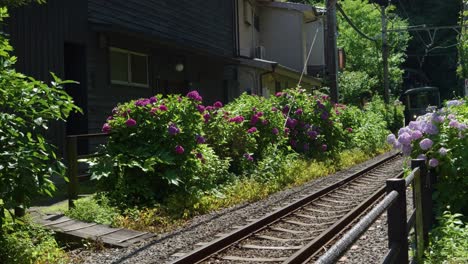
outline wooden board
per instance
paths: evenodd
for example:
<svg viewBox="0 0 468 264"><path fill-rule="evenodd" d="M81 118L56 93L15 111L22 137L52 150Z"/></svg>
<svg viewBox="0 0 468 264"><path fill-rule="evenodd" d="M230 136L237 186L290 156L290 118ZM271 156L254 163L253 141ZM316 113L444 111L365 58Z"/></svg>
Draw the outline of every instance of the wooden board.
<svg viewBox="0 0 468 264"><path fill-rule="evenodd" d="M105 225L84 222L71 219L66 216L57 214L52 214L50 215L35 215L33 218L36 222L45 227L53 230L57 233L78 238L85 239L98 240L109 246L118 247L127 247L139 242L147 240L155 236L153 233L143 232L119 228L115 228Z"/></svg>

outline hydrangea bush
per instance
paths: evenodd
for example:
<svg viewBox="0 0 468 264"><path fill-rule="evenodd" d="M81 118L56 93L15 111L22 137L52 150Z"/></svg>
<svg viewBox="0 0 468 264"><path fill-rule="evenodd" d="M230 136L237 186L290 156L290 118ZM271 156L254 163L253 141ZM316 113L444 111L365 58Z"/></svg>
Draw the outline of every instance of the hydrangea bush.
<svg viewBox="0 0 468 264"><path fill-rule="evenodd" d="M468 104L466 99L453 100L446 102L444 107L438 110L419 117L415 121L411 121L408 126L404 127L399 130L397 135L389 134L386 140L396 148L401 150L403 154L412 158L421 158L427 160L428 166L434 170L439 176L437 180L437 191L435 199L441 211L449 204L454 212L460 212L467 215L468 175L468 152L466 149L468 146L467 127L468 129Z"/></svg>
<svg viewBox="0 0 468 264"><path fill-rule="evenodd" d="M284 118L280 112L274 109L271 101L263 97L244 94L221 109L215 105L206 107L204 112L205 120L205 131L208 142L222 158L228 158L232 161L231 166L232 171L240 173L251 168L267 155L266 151L271 145L283 146L286 136L283 132Z"/></svg>
<svg viewBox="0 0 468 264"><path fill-rule="evenodd" d="M275 110L280 111L286 120L284 132L288 137L288 144L297 152L302 153L309 157L320 158L329 157L335 154L343 147L345 133L349 132L350 127L344 129L340 120L340 115L346 106L338 104L333 104L328 95L311 95L304 90L296 89L290 89L282 92L278 92L272 100Z"/></svg>
<svg viewBox="0 0 468 264"><path fill-rule="evenodd" d="M163 200L169 193L178 192L184 192L192 194L209 188L208 186L215 182L217 177L224 176L228 164L219 160L206 145L202 127L203 116L198 109L202 100L201 96L194 90L185 96L170 95L164 98L160 95L131 101L117 106L102 127L103 132L110 133L109 141L102 151L104 155L95 159L90 163L94 179L103 180L105 189L114 190L110 194L114 201L124 201L128 204L143 204ZM218 171L206 174L214 165ZM209 154L209 160L204 156Z"/></svg>

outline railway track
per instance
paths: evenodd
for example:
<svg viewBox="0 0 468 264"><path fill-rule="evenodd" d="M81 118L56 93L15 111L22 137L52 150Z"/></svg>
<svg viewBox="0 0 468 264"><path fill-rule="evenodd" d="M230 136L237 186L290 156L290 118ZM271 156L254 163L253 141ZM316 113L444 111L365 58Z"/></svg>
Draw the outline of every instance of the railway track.
<svg viewBox="0 0 468 264"><path fill-rule="evenodd" d="M316 256L319 251L341 232L384 194L384 184L386 179L402 175L401 157L396 154L359 171L342 180L313 193L300 197L294 202L280 208L273 212L253 221L248 224L205 244L175 260L171 264L200 263L304 263Z"/></svg>

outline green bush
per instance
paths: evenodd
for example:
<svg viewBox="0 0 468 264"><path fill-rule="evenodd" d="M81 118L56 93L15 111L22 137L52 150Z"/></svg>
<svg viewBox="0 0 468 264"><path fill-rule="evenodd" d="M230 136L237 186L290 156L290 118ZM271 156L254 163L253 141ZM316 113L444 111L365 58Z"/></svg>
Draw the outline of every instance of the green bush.
<svg viewBox="0 0 468 264"><path fill-rule="evenodd" d="M284 118L279 111L272 111L273 106L271 100L261 97L244 94L235 100L222 108L212 107L207 107L205 115L210 117L205 124L204 130L207 136L207 142L221 158L226 158L231 160L231 171L235 172L239 174L253 168L257 162L261 160L267 155L266 150L271 148L274 144L280 147L285 143L286 136L281 132L284 124Z"/></svg>
<svg viewBox="0 0 468 264"><path fill-rule="evenodd" d="M112 225L114 224L115 219L119 214L118 210L114 207L110 206L108 198L104 195L100 195L96 197L88 197L79 199L75 201L75 207L65 212L66 215L72 218L83 221L88 222L94 222L99 224Z"/></svg>
<svg viewBox="0 0 468 264"><path fill-rule="evenodd" d="M365 100L370 100L372 96L374 88L378 85L378 80L374 77L371 78L366 72L356 71L343 71L339 76L341 101L346 104L351 105L358 106L362 106L365 104Z"/></svg>
<svg viewBox="0 0 468 264"><path fill-rule="evenodd" d="M281 111L286 119L285 126L286 124L285 132L288 136L289 145L292 149L309 157L320 159L336 157L339 150L344 147L344 135L346 131L343 127L339 117L344 106L337 104L333 104L328 95L312 95L304 90L296 89L291 89L278 93L272 99L276 108Z"/></svg>
<svg viewBox="0 0 468 264"><path fill-rule="evenodd" d="M92 178L100 181L104 191L109 191L109 197L112 203L124 208L135 205L152 204L157 201L162 201L171 193L186 193L190 195L203 190L217 181L219 177L225 177L226 163L213 156L205 142L202 128L203 122L202 111L204 107L200 105L201 97L194 91L185 96L170 95L164 98L160 95L146 99L133 100L118 106L113 110L113 115L109 117L103 127L104 132L111 133L108 142L101 151L104 155L91 160L90 165L92 173ZM209 155L209 160L203 155ZM205 174L202 179L199 174Z"/></svg>
<svg viewBox="0 0 468 264"><path fill-rule="evenodd" d="M57 244L53 236L52 232L32 223L28 219L23 223L18 221L14 222L10 219L7 219L4 223L3 229L0 234L0 262L6 264L21 264L30 263L34 264L51 263L68 263L68 258L66 254Z"/></svg>
<svg viewBox="0 0 468 264"><path fill-rule="evenodd" d="M461 220L462 216L461 214L452 214L448 211L445 211L442 216L438 218L438 226L430 233L430 243L425 255L426 257L425 261L430 264L440 264L438 263L457 264L468 263L468 225Z"/></svg>
<svg viewBox="0 0 468 264"><path fill-rule="evenodd" d="M47 141L44 136L49 124L53 121L60 120L64 121L72 111L79 110L73 103L72 99L63 89L62 85L66 83L62 81L52 74L54 80L50 86L19 73L14 70L16 58L10 55L12 48L4 35L0 33L0 137L1 141L0 148L0 227L1 229L4 208L9 209L19 206L28 206L31 198L39 193L51 195L55 188L50 178L55 175L63 176L65 167L59 160L55 153L55 147ZM0 8L0 23L7 17L7 8Z"/></svg>

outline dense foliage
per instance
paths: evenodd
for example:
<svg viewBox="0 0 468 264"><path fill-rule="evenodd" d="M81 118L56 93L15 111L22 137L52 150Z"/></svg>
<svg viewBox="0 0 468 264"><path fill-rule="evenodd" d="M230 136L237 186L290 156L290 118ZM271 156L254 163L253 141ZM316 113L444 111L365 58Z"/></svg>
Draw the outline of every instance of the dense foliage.
<svg viewBox="0 0 468 264"><path fill-rule="evenodd" d="M468 158L468 136L468 102L466 98L446 102L443 108L419 117L414 121L410 122L408 126L399 130L398 137L392 134L388 136L389 143L402 150L404 154L413 158L421 158L426 159L429 166L437 176L436 191L433 197L435 201L438 218L438 225L431 234L431 241L430 246L426 253L426 257L429 263L466 263L468 256L466 252L468 237L466 218L468 211L468 166L466 162ZM446 212L448 207L450 211Z"/></svg>
<svg viewBox="0 0 468 264"><path fill-rule="evenodd" d="M41 193L50 194L54 190L54 186L50 178L54 175L64 175L64 165L60 162L55 153L55 147L46 141L44 135L51 121L65 120L70 113L78 109L73 103L72 98L64 91L62 86L66 83L62 81L53 74L54 80L50 86L15 71L14 66L16 58L10 55L12 48L5 36L0 35L0 97L0 138L2 142L0 146L0 228L5 208L9 209L19 206L28 206L31 196ZM6 8L0 8L0 22L7 16Z"/></svg>
<svg viewBox="0 0 468 264"><path fill-rule="evenodd" d="M431 238L429 247L426 251L426 263L433 264L437 264L442 263L451 264L468 263L468 225L461 220L462 216L461 214L452 214L448 211L438 218L438 225L431 233Z"/></svg>
<svg viewBox="0 0 468 264"><path fill-rule="evenodd" d="M29 263L33 264L54 263L68 263L68 258L66 254L58 245L51 231L43 228L27 219L23 222L13 222L12 219L7 217L4 223L0 236L0 257L1 263L9 264L12 263L17 264Z"/></svg>
<svg viewBox="0 0 468 264"><path fill-rule="evenodd" d="M466 198L468 194L468 167L466 161L468 158L468 151L465 150L468 145L468 137L466 136L468 131L468 104L466 100L459 99L446 102L446 106L441 109L419 117L416 121L410 122L408 126L399 130L398 137L392 134L388 136L388 142L393 144L397 148L401 148L404 154L413 158L423 158L428 160L428 165L435 170L439 176L437 180L437 192L435 197L439 210L443 210L448 204L454 212L468 214L468 201Z"/></svg>
<svg viewBox="0 0 468 264"><path fill-rule="evenodd" d="M99 181L109 199L110 204L119 206L123 210L136 206L163 203L182 213L187 208L201 206L200 199L207 193L213 193L221 197L226 193L225 187L234 180L234 174L239 178L247 177L259 182L276 182L279 187L294 181L286 171L286 162L299 157L321 161L338 159L342 150L360 148L372 152L381 147L389 128L395 121L388 122L387 117L393 118L393 114L388 110L379 98L367 105L365 110L332 103L327 95L314 95L299 89L289 89L268 98L244 94L224 107L219 101L210 106L201 105L202 99L195 90L185 96L171 95L164 97L160 95L149 98L143 98L118 105L102 127L103 131L110 134L109 141L101 150L102 155L90 161L93 178Z"/></svg>

